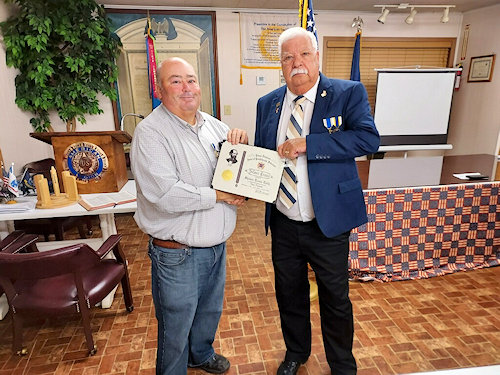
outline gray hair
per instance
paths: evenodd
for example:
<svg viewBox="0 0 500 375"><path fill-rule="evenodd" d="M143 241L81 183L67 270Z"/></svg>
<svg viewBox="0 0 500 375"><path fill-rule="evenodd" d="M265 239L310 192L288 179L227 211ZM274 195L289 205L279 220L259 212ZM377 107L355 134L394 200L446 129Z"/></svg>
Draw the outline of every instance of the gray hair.
<svg viewBox="0 0 500 375"><path fill-rule="evenodd" d="M282 44L287 41L296 37L300 36L304 36L309 38L312 46L314 50L318 51L318 44L315 35L311 32L301 27L293 27L286 30L279 36L278 43L278 47L279 57L281 54Z"/></svg>

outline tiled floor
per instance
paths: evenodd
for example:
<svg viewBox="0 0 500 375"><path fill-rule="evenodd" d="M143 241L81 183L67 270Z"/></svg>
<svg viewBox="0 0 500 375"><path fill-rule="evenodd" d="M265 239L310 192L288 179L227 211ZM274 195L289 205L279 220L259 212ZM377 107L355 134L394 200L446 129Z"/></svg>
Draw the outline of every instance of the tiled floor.
<svg viewBox="0 0 500 375"><path fill-rule="evenodd" d="M385 375L500 364L500 266L424 280L387 283L351 283L351 293L355 314L355 355L358 361L360 375ZM117 217L118 231L125 235L122 242L130 264L130 274L136 309L130 314L126 313L120 289L110 310L93 309L92 325L99 352L93 357L87 357L82 328L77 317L46 320L40 319L27 322L24 341L30 352L28 356L21 358L11 354L11 326L9 317L0 322L0 375L65 374L154 374L156 339L156 323L151 295L149 263L146 253L147 237L136 227L131 215ZM284 354L284 350L273 286L273 272L270 257L270 239L263 234L263 204L251 200L240 211L237 229L228 245L226 294L224 310L215 344L216 349L228 357L232 364L229 374L274 374ZM318 301L312 304L313 334L313 353L306 365L299 370L299 375L314 375L329 374L321 342ZM205 372L189 370L188 375L201 375Z"/></svg>

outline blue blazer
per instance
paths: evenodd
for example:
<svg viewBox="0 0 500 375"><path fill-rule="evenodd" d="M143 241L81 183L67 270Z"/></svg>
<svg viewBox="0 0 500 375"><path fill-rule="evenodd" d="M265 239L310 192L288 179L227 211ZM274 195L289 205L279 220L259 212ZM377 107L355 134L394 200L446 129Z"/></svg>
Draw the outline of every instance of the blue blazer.
<svg viewBox="0 0 500 375"><path fill-rule="evenodd" d="M307 151L307 164L313 207L316 219L323 234L330 238L350 230L368 221L362 188L354 158L360 156L377 152L380 141L371 113L366 91L361 82L333 79L329 79L321 73L310 128L310 134L306 137ZM277 133L282 106L286 92L285 85L260 98L257 104L255 146L276 150ZM342 115L342 123L338 131L328 132L323 120ZM267 234L269 225L271 204L266 203L265 229Z"/></svg>

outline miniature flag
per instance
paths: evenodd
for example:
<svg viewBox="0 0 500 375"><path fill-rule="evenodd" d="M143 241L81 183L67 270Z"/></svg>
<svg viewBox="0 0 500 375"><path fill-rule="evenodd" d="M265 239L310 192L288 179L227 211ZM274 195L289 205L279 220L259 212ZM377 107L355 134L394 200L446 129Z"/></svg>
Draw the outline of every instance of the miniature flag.
<svg viewBox="0 0 500 375"><path fill-rule="evenodd" d="M11 167L10 167L8 176L9 180L7 187L10 193L11 192L15 197L19 197L18 183L14 174L14 169L13 171L14 164L12 163Z"/></svg>
<svg viewBox="0 0 500 375"><path fill-rule="evenodd" d="M1 185L0 186L5 185L3 186L7 187L9 183L9 175L7 171L5 169L2 162L1 170L2 168L2 180L3 184Z"/></svg>
<svg viewBox="0 0 500 375"><path fill-rule="evenodd" d="M28 195L30 191L36 192L36 188L33 180L33 176L28 172L27 167L19 183L19 188L23 193L24 195Z"/></svg>

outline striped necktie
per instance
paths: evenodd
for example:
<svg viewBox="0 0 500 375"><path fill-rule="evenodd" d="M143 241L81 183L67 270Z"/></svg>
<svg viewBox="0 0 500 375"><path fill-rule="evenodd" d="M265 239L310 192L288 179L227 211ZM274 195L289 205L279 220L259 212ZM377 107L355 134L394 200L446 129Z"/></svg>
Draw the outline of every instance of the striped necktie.
<svg viewBox="0 0 500 375"><path fill-rule="evenodd" d="M297 200L297 188L296 167L297 159L292 159L284 169L281 181L278 195L280 200L289 210ZM301 138L304 116L302 104L306 99L304 96L300 95L293 100L295 104L287 128L286 139Z"/></svg>

